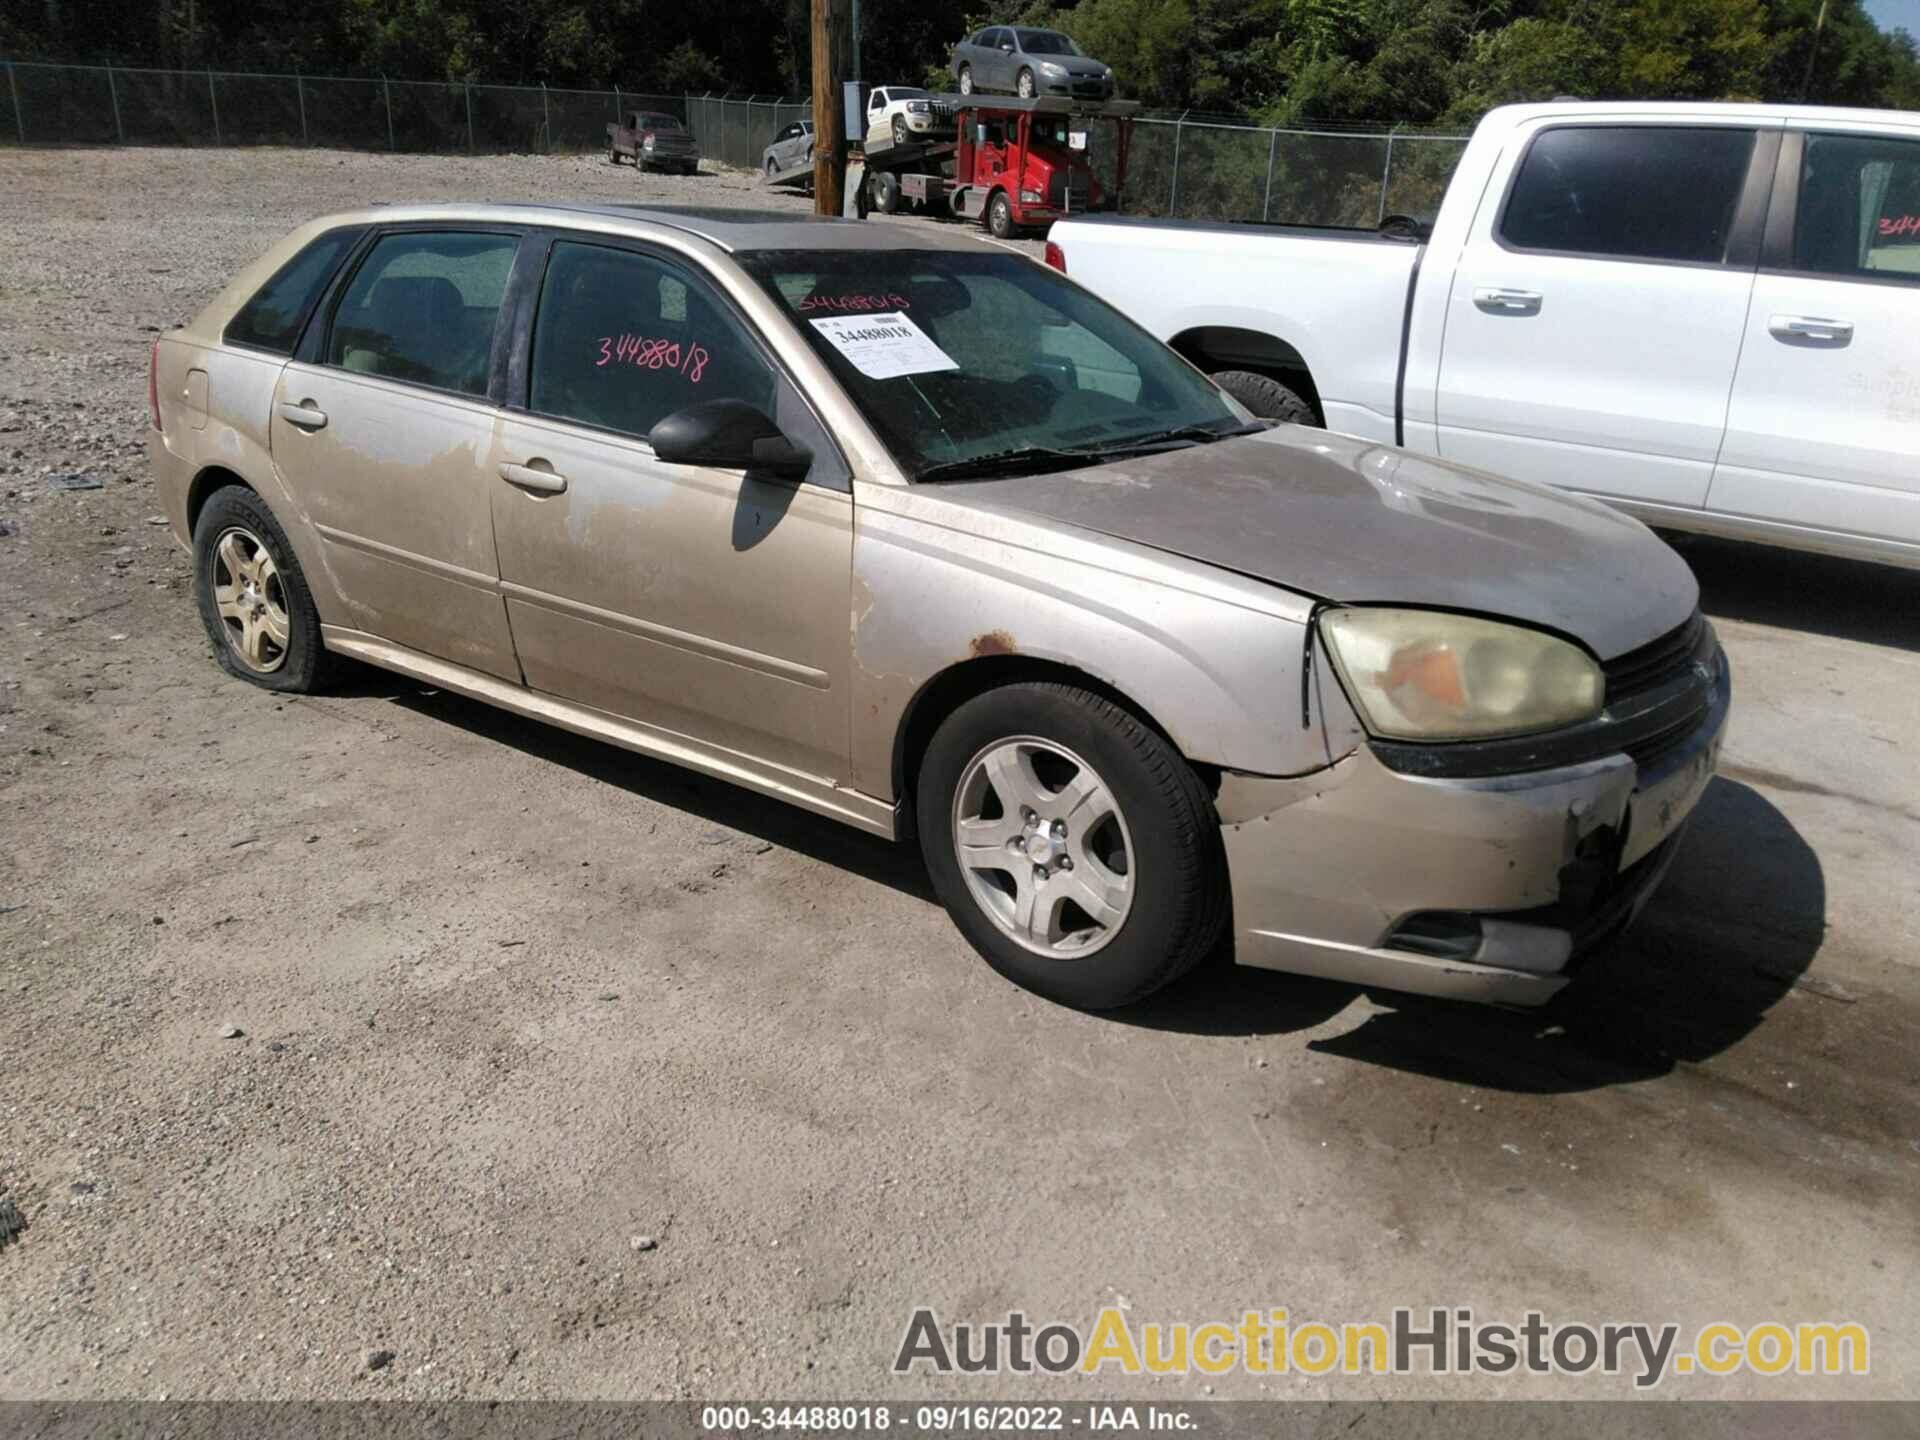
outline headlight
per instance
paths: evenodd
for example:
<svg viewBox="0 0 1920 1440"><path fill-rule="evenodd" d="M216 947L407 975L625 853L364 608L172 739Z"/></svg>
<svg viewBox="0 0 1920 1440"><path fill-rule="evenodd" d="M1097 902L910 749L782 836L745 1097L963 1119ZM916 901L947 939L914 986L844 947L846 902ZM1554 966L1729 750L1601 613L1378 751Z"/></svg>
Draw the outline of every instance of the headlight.
<svg viewBox="0 0 1920 1440"><path fill-rule="evenodd" d="M1039 68L1042 72L1051 76L1060 76L1066 73L1065 68L1057 63L1049 62L1042 62Z"/></svg>
<svg viewBox="0 0 1920 1440"><path fill-rule="evenodd" d="M909 113L923 115L930 113L930 103L925 101L912 101L907 104L906 108Z"/></svg>
<svg viewBox="0 0 1920 1440"><path fill-rule="evenodd" d="M1481 739L1547 730L1591 719L1602 710L1605 681L1599 666L1575 645L1538 631L1466 616L1417 609L1337 608L1321 612L1319 626L1337 670L1369 733L1382 738L1430 741Z"/></svg>

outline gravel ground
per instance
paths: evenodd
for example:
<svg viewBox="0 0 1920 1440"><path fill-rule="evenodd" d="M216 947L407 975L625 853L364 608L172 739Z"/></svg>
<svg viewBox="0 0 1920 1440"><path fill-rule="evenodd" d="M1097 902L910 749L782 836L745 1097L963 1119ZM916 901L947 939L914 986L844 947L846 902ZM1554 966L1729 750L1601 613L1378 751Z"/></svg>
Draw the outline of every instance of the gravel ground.
<svg viewBox="0 0 1920 1440"><path fill-rule="evenodd" d="M1719 544L1688 547L1735 663L1737 714L1725 761L1666 887L1612 962L1550 1014L1510 1017L1218 966L1121 1017L1084 1017L1025 997L972 957L932 900L914 854L691 775L371 673L324 699L279 699L223 678L211 663L142 464L146 346L297 220L371 199L614 196L761 204L750 177L643 178L595 159L383 157L320 152L0 151L0 1392L3 1396L221 1397L1203 1395L1201 1381L895 1380L886 1370L913 1304L980 1321L1012 1309L1085 1324L1104 1302L1170 1321L1286 1305L1297 1318L1374 1319L1392 1305L1470 1304L1483 1316L1659 1320L1859 1319L1875 1329L1872 1376L1670 1380L1681 1395L1914 1396L1920 1160L1915 891L1920 835L1918 576ZM1220 1396L1620 1395L1625 1379L1226 1377ZM28 1227L5 1244L9 1204Z"/></svg>

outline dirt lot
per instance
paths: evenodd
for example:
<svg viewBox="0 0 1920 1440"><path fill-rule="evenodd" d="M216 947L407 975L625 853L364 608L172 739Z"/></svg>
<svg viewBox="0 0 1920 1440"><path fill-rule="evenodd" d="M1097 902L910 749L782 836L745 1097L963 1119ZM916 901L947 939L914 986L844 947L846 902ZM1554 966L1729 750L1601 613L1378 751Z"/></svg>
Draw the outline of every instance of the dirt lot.
<svg viewBox="0 0 1920 1440"><path fill-rule="evenodd" d="M1737 711L1725 760L1666 887L1612 963L1545 1016L1459 1010L1218 966L1125 1015L1090 1018L1029 999L973 958L931 899L915 855L690 775L373 674L326 698L284 701L223 678L211 662L142 464L146 346L297 220L374 198L608 196L755 203L749 178L647 179L596 160L132 151L0 152L0 1190L30 1224L0 1255L0 1394L8 1396L1168 1396L1200 1397L1201 1382L896 1381L886 1371L912 1305L982 1321L1013 1309L1083 1324L1116 1299L1139 1318L1198 1320L1283 1305L1298 1319L1371 1320L1393 1305L1472 1305L1480 1315L1661 1321L1859 1319L1875 1332L1870 1378L1676 1379L1663 1394L1914 1396L1920 1268L1920 919L1920 576L1731 545L1688 547L1735 665ZM1622 1395L1624 1379L1227 1377L1220 1396ZM49 479L77 472L105 488L66 493Z"/></svg>

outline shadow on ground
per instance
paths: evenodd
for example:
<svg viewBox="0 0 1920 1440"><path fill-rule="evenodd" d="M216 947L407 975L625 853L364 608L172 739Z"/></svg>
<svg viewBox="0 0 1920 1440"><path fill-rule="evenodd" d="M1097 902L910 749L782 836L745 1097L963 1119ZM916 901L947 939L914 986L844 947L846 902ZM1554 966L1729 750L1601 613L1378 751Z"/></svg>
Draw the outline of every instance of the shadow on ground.
<svg viewBox="0 0 1920 1440"><path fill-rule="evenodd" d="M1579 1091L1660 1076L1679 1062L1703 1061L1743 1041L1810 966L1825 932L1826 887L1819 860L1784 815L1754 789L1720 777L1703 796L1668 877L1625 939L1585 960L1575 982L1542 1011L1516 1012L1375 992L1382 1009L1344 1035L1310 1042L1316 1050L1377 1066L1498 1090L1538 1093ZM937 904L915 845L890 843L752 792L441 691L369 672L350 681L344 693L377 697L642 797L840 867L927 903ZM1153 1030L1206 1035L1288 1034L1322 1026L1363 993L1340 983L1239 967L1224 948L1181 982L1110 1017L1114 1022Z"/></svg>
<svg viewBox="0 0 1920 1440"><path fill-rule="evenodd" d="M1668 877L1626 938L1587 959L1574 982L1542 1011L1516 1012L1374 992L1372 998L1386 1007L1349 1032L1310 1043L1315 1050L1387 1068L1503 1091L1553 1093L1586 1090L1664 1075L1678 1062L1701 1062L1743 1041L1810 966L1825 932L1826 886L1818 858L1783 814L1752 788L1718 778L1703 796ZM1349 986L1215 965L1117 1017L1143 1027L1218 1034L1277 1034L1309 1028L1331 1018L1361 993Z"/></svg>
<svg viewBox="0 0 1920 1440"><path fill-rule="evenodd" d="M340 686L338 693L387 698L407 709L647 799L855 873L926 902L937 904L915 845L893 843L755 792L475 701L370 670Z"/></svg>
<svg viewBox="0 0 1920 1440"><path fill-rule="evenodd" d="M1701 536L1666 535L1693 569L1701 587L1703 607L1709 615L1920 652L1920 626L1914 618L1920 603L1920 574L1896 567Z"/></svg>

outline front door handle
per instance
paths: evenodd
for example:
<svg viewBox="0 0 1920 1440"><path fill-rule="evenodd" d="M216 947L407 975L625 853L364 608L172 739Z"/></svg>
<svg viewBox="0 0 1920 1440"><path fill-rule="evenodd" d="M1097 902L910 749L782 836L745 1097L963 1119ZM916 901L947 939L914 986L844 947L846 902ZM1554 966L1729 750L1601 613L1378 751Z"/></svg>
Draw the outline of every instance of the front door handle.
<svg viewBox="0 0 1920 1440"><path fill-rule="evenodd" d="M1769 329L1774 336L1787 343L1810 342L1842 346L1850 343L1855 328L1851 322L1820 317L1788 315L1775 315L1770 318Z"/></svg>
<svg viewBox="0 0 1920 1440"><path fill-rule="evenodd" d="M1505 315L1532 315L1540 312L1544 298L1537 292L1508 288L1483 286L1475 289L1473 295L1474 304L1484 312Z"/></svg>
<svg viewBox="0 0 1920 1440"><path fill-rule="evenodd" d="M328 419L327 414L309 401L297 403L280 402L276 410L282 419L302 430L316 431L326 426Z"/></svg>
<svg viewBox="0 0 1920 1440"><path fill-rule="evenodd" d="M526 490L544 493L561 493L567 491L567 478L548 469L537 469L529 466L503 462L499 467L500 477L509 483Z"/></svg>

